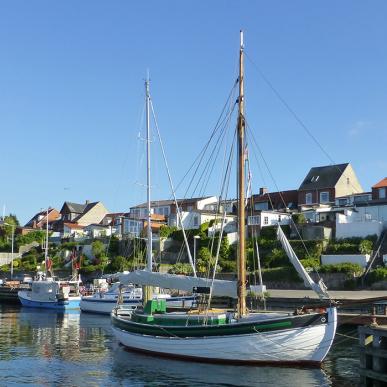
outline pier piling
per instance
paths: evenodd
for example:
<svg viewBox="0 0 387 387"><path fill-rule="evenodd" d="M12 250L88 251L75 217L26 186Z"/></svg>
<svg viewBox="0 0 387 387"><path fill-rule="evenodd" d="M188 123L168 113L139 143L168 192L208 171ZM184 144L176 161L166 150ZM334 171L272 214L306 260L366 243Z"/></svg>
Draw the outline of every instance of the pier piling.
<svg viewBox="0 0 387 387"><path fill-rule="evenodd" d="M362 326L358 328L360 345L360 367L361 385L369 387L378 387L387 385L387 326L376 326Z"/></svg>

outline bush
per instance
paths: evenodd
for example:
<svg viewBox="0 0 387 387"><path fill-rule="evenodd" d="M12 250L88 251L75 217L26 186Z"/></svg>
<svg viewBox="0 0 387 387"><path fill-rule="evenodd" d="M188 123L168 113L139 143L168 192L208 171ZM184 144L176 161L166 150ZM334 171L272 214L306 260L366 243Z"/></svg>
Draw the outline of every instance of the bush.
<svg viewBox="0 0 387 387"><path fill-rule="evenodd" d="M366 278L367 285L368 284L370 284L381 281L386 281L387 279L387 267L381 267L374 270L371 270Z"/></svg>
<svg viewBox="0 0 387 387"><path fill-rule="evenodd" d="M76 242L65 242L60 245L60 249L63 250L73 251L76 246L80 244Z"/></svg>
<svg viewBox="0 0 387 387"><path fill-rule="evenodd" d="M186 263L177 263L173 265L172 266L168 271L168 273L173 274L179 274L188 275L192 273L193 273L193 271L191 265Z"/></svg>
<svg viewBox="0 0 387 387"><path fill-rule="evenodd" d="M359 250L358 244L349 242L343 242L339 243L333 243L328 245L325 252L327 254L354 254L358 254Z"/></svg>
<svg viewBox="0 0 387 387"><path fill-rule="evenodd" d="M117 256L119 253L119 240L116 235L112 235L109 239L108 248L108 255L112 257L113 256Z"/></svg>
<svg viewBox="0 0 387 387"><path fill-rule="evenodd" d="M312 258L319 259L322 253L323 249L323 242L318 240L310 240L306 241L296 240L290 240L289 242L299 259L305 259Z"/></svg>
<svg viewBox="0 0 387 387"><path fill-rule="evenodd" d="M94 240L96 241L92 242L92 252L96 259L101 259L105 254L106 249L104 244L100 241L98 240Z"/></svg>
<svg viewBox="0 0 387 387"><path fill-rule="evenodd" d="M47 234L43 231L32 231L27 234L23 235L20 235L15 238L16 245L17 249L20 246L35 242L41 243L45 238Z"/></svg>
<svg viewBox="0 0 387 387"><path fill-rule="evenodd" d="M308 258L306 259L301 259L300 261L302 265L306 268L318 269L320 265L320 260L315 258Z"/></svg>
<svg viewBox="0 0 387 387"><path fill-rule="evenodd" d="M237 269L237 266L235 261L227 260L219 260L220 265L222 269L222 272L229 273L236 273Z"/></svg>
<svg viewBox="0 0 387 387"><path fill-rule="evenodd" d="M274 248L271 252L264 257L263 262L264 266L269 268L270 267L280 267L287 266L289 265L289 261L285 251L282 249Z"/></svg>
<svg viewBox="0 0 387 387"><path fill-rule="evenodd" d="M347 263L339 263L341 264L324 265L320 266L319 272L322 273L342 273L355 275L359 276L363 273L363 269L359 264Z"/></svg>
<svg viewBox="0 0 387 387"><path fill-rule="evenodd" d="M362 254L369 254L372 252L373 246L377 239L377 235L370 235L364 238L357 237L338 239L327 246L326 251L327 254L358 254L359 252Z"/></svg>
<svg viewBox="0 0 387 387"><path fill-rule="evenodd" d="M366 240L362 240L359 245L359 252L362 254L371 254L373 247L373 242L370 240L364 239Z"/></svg>
<svg viewBox="0 0 387 387"><path fill-rule="evenodd" d="M112 258L111 261L105 270L112 273L121 272L128 269L129 265L128 261L122 256L116 256Z"/></svg>
<svg viewBox="0 0 387 387"><path fill-rule="evenodd" d="M176 230L177 232L177 227L172 226L162 225L160 228L160 238L167 238L172 235Z"/></svg>
<svg viewBox="0 0 387 387"><path fill-rule="evenodd" d="M13 268L15 269L21 267L21 260L19 259L14 259L13 262Z"/></svg>
<svg viewBox="0 0 387 387"><path fill-rule="evenodd" d="M305 224L306 223L306 219L304 214L302 213L296 213L292 215L292 219L295 224L297 225L301 224Z"/></svg>

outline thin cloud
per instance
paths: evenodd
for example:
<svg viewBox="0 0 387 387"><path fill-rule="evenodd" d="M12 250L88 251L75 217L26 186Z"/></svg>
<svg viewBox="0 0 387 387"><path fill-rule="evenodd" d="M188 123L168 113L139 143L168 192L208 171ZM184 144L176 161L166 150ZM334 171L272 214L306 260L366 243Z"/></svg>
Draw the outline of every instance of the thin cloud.
<svg viewBox="0 0 387 387"><path fill-rule="evenodd" d="M348 133L349 137L353 137L357 136L362 133L366 131L372 126L372 122L370 121L356 121L352 126L347 132L347 135Z"/></svg>

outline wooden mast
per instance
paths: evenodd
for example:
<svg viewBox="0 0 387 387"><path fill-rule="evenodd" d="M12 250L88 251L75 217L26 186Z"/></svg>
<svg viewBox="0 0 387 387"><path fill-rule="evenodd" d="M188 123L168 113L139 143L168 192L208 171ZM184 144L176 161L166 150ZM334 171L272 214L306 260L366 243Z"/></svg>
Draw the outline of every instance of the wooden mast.
<svg viewBox="0 0 387 387"><path fill-rule="evenodd" d="M147 268L146 266L147 271L152 271L152 241L151 218L151 176L150 143L150 103L149 80L149 74L145 81L146 103L146 131L147 153ZM150 286L143 286L143 297L144 305L150 300L152 299L153 288Z"/></svg>
<svg viewBox="0 0 387 387"><path fill-rule="evenodd" d="M244 106L244 54L243 31L240 31L240 42L239 65L239 94L238 103L239 107L238 122L238 230L239 234L238 257L238 316L242 317L247 314L246 305L246 270L245 247L245 175L245 129Z"/></svg>

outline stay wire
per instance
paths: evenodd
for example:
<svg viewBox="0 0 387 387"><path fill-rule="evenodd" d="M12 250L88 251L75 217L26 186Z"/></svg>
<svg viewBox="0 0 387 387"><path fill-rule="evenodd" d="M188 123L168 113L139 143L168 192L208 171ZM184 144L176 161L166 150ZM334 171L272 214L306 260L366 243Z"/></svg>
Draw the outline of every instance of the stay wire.
<svg viewBox="0 0 387 387"><path fill-rule="evenodd" d="M327 158L330 162L332 166L333 166L345 177L350 178L344 174L344 170L341 169L335 161L325 149L304 122L279 92L265 75L258 65L254 62L250 56L245 52L246 57L255 68L262 79L280 101L286 109L293 117L304 130L322 152ZM358 191L358 187L355 187L352 182L350 184L356 193Z"/></svg>
<svg viewBox="0 0 387 387"><path fill-rule="evenodd" d="M229 102L232 98L233 94L235 94L235 91L238 81L237 79L232 87L229 94L227 99L226 102L223 107L220 115L210 136L210 137L201 150L185 174L176 186L176 190L178 190L182 183L183 183L185 179L198 162L199 163L197 167L196 166L196 170L198 169L202 158L219 128L220 127L221 119L229 103ZM194 174L195 175L196 171Z"/></svg>
<svg viewBox="0 0 387 387"><path fill-rule="evenodd" d="M281 191L280 190L277 183L265 158L262 151L257 142L254 136L253 132L247 122L246 123L246 128L247 126L249 136L252 138L253 143L256 147L262 159L271 178L278 192L283 203L285 208L286 208L286 204ZM290 217L290 221L291 221L302 244L305 250L308 257L309 259L311 256L307 247L299 231L297 226L292 218L293 217ZM318 270L317 267L313 267L313 269L316 273L320 281L322 279ZM268 197L270 197L270 195L268 192Z"/></svg>

